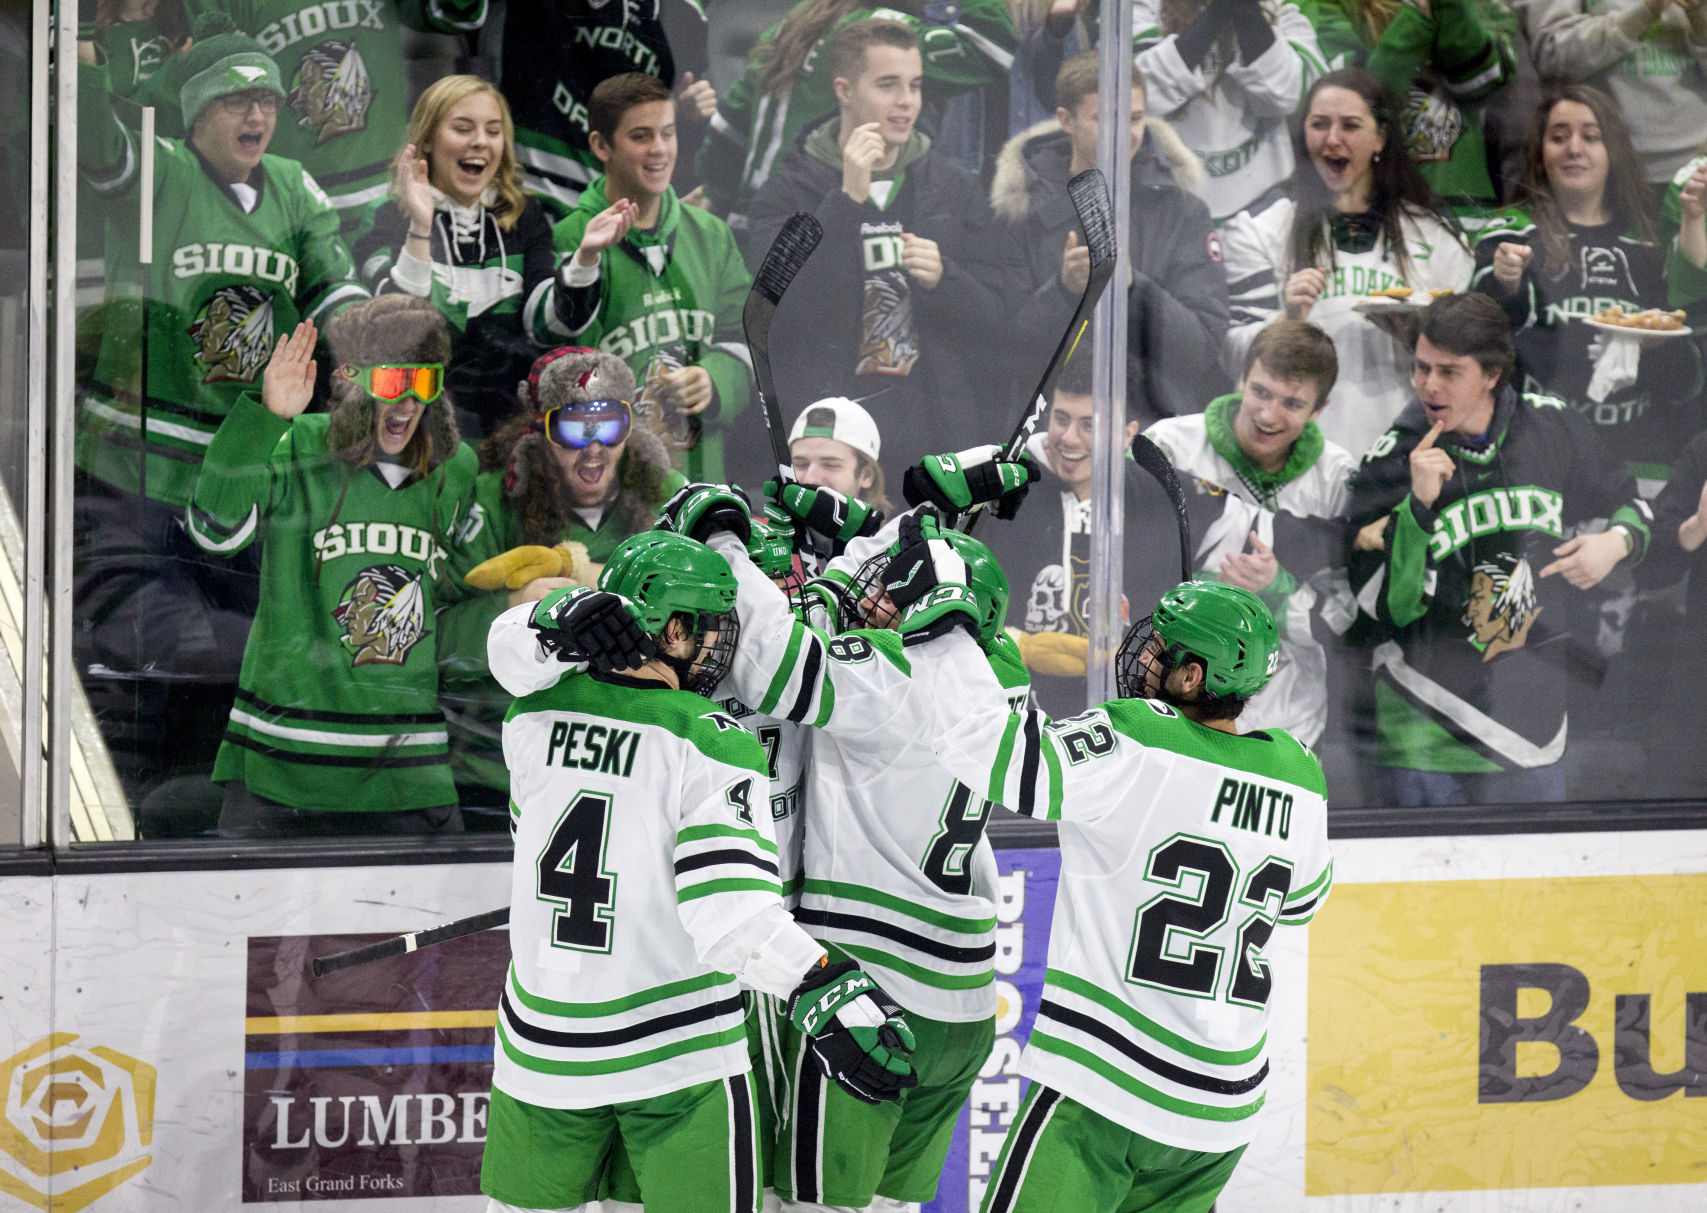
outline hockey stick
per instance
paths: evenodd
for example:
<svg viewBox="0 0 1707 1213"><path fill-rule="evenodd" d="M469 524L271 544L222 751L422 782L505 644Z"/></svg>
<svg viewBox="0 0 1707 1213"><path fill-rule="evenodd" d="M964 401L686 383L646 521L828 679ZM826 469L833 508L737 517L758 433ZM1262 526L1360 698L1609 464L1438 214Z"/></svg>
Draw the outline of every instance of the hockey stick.
<svg viewBox="0 0 1707 1213"><path fill-rule="evenodd" d="M1192 558L1194 553L1185 499L1175 468L1162 450L1142 433L1132 439L1131 450L1134 461L1159 482L1168 495L1175 511L1179 534L1181 570L1181 582L1192 581Z"/></svg>
<svg viewBox="0 0 1707 1213"><path fill-rule="evenodd" d="M340 953L311 959L311 970L314 977L322 977L330 973L416 950L507 924L511 910L506 906L439 926L401 935Z"/></svg>
<svg viewBox="0 0 1707 1213"><path fill-rule="evenodd" d="M1088 281L1073 314L1033 392L1030 403L1001 450L999 458L1012 461L1021 454L1037 423L1049 407L1049 396L1058 377L1075 352L1096 305L1112 277L1116 266L1117 246L1112 207L1106 182L1099 169L1090 168L1072 177L1066 186L1089 252L1090 263ZM978 508L962 517L961 529L970 535L982 513Z"/></svg>
<svg viewBox="0 0 1707 1213"><path fill-rule="evenodd" d="M785 481L792 478L792 464L787 442L787 435L772 375L769 334L776 307L792 281L822 239L823 228L813 215L799 211L786 221L764 257L743 308L743 327L753 366L755 381L779 477Z"/></svg>

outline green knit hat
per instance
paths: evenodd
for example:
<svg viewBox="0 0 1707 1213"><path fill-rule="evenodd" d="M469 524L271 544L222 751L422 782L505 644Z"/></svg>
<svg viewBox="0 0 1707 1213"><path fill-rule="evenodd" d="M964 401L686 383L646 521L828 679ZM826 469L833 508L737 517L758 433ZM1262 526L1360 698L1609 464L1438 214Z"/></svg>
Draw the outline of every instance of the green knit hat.
<svg viewBox="0 0 1707 1213"><path fill-rule="evenodd" d="M282 99L285 95L279 67L256 39L236 31L230 16L215 10L201 15L192 26L193 43L178 68L182 81L179 97L184 128L187 132L205 107L220 96L262 88L275 92Z"/></svg>

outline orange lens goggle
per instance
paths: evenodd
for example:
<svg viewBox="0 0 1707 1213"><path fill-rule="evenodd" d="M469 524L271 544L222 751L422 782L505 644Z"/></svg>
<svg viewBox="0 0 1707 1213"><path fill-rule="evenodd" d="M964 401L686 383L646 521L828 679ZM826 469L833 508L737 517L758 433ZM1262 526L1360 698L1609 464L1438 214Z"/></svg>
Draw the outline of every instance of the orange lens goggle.
<svg viewBox="0 0 1707 1213"><path fill-rule="evenodd" d="M405 364L401 365L378 365L366 367L343 366L340 373L378 399L389 402L395 401L412 392L423 402L430 403L438 398L443 389L444 364Z"/></svg>

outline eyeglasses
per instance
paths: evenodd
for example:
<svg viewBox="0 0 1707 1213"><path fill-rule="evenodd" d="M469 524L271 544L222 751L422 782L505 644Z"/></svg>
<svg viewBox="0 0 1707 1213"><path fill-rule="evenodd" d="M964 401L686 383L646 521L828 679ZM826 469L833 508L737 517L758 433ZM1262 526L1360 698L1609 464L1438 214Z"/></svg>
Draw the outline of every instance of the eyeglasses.
<svg viewBox="0 0 1707 1213"><path fill-rule="evenodd" d="M376 398L388 402L397 401L411 392L425 404L436 400L443 390L443 364L401 364L358 367L347 365L341 367L341 373Z"/></svg>
<svg viewBox="0 0 1707 1213"><path fill-rule="evenodd" d="M557 445L572 449L582 449L597 441L608 448L625 441L631 426L631 412L629 402L619 399L601 399L580 402L551 409L545 415L544 428L549 440Z"/></svg>
<svg viewBox="0 0 1707 1213"><path fill-rule="evenodd" d="M226 113L234 115L246 115L252 106L258 105L264 114L276 113L279 106L279 95L271 91L262 90L252 92L225 94L216 99Z"/></svg>

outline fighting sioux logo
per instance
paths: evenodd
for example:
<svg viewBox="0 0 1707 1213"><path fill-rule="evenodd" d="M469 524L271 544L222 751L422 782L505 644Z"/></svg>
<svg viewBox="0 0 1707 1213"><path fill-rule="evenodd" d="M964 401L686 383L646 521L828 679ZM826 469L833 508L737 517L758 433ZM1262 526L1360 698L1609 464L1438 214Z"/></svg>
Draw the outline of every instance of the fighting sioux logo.
<svg viewBox="0 0 1707 1213"><path fill-rule="evenodd" d="M196 358L207 369L201 382L253 382L272 351L274 306L272 296L252 286L234 285L219 289L211 296L187 331L196 343Z"/></svg>
<svg viewBox="0 0 1707 1213"><path fill-rule="evenodd" d="M299 62L286 103L301 114L298 126L318 129L316 144L323 144L341 135L364 130L374 95L371 81L363 60L353 41L328 40L308 50Z"/></svg>
<svg viewBox="0 0 1707 1213"><path fill-rule="evenodd" d="M1483 652L1483 662L1488 661L1502 653L1522 648L1533 625L1542 608L1538 605L1534 574L1526 558L1501 552L1491 561L1477 563L1473 569L1468 595L1461 614L1461 622L1471 630L1470 643Z"/></svg>
<svg viewBox="0 0 1707 1213"><path fill-rule="evenodd" d="M403 664L413 646L425 636L424 597L419 579L400 566L389 564L364 568L345 588L331 615L345 628L340 642L353 654L352 667L373 663Z"/></svg>

